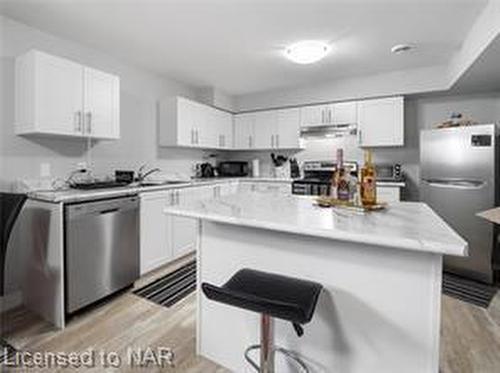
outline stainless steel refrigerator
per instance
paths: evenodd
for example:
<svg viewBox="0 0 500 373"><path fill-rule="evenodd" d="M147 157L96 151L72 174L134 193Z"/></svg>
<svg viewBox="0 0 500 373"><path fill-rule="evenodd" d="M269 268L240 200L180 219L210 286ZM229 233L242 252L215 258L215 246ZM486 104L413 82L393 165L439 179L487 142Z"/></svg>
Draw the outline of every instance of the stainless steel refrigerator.
<svg viewBox="0 0 500 373"><path fill-rule="evenodd" d="M495 207L497 202L497 141L495 124L428 130L422 130L420 136L421 199L429 205L469 243L469 257L461 257L445 256L444 261L444 269L449 272L491 284L494 279L493 266L496 241L496 227L482 218L476 217L476 213Z"/></svg>

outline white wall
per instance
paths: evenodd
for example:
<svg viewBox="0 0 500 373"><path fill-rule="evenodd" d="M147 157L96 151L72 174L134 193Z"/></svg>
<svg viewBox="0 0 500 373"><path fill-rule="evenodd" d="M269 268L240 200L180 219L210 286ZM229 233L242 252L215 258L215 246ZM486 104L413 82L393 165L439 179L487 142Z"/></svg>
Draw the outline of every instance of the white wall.
<svg viewBox="0 0 500 373"><path fill-rule="evenodd" d="M121 140L111 142L97 142L92 149L93 165L97 174L107 173L118 167L132 169L145 162L160 167L165 171L189 173L193 162L201 160L204 153L198 150L166 149L157 147L157 103L160 98L172 95L183 95L194 99L198 93L194 88L153 74L136 67L122 63L102 53L64 39L45 33L0 15L0 183L6 189L15 178L37 178L40 174L40 163L50 163L53 176L64 177L79 162L85 159L86 148L84 140L73 140L50 138L18 137L14 135L14 57L32 48L35 48L71 59L98 69L119 75L121 79Z"/></svg>
<svg viewBox="0 0 500 373"><path fill-rule="evenodd" d="M269 108L337 101L344 101L376 97L413 94L439 91L448 86L447 80L448 72L447 65L398 71L336 80L332 81L325 77L325 82L298 87L237 96L235 98L235 106L238 111L244 111Z"/></svg>
<svg viewBox="0 0 500 373"><path fill-rule="evenodd" d="M234 97L229 95L214 87L199 87L197 97L198 101L217 108L231 112L235 112L235 108Z"/></svg>

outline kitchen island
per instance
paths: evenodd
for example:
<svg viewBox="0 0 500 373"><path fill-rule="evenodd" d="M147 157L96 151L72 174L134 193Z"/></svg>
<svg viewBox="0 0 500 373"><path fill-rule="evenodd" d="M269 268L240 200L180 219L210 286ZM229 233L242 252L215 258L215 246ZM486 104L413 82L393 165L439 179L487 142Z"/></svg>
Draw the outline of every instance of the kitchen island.
<svg viewBox="0 0 500 373"><path fill-rule="evenodd" d="M165 213L200 219L197 245L198 287L203 282L221 285L240 269L245 267L321 282L324 287L312 322L305 326L305 335L299 339L288 322L276 321L276 343L299 353L313 372L438 372L442 258L443 254L467 256L467 243L424 203L394 203L384 212L363 214L314 206L311 198L246 191L205 200L195 200L165 209ZM236 372L250 371L243 358L244 348L259 341L259 315L210 301L198 291L197 344L198 353ZM295 371L278 359L277 372Z"/></svg>

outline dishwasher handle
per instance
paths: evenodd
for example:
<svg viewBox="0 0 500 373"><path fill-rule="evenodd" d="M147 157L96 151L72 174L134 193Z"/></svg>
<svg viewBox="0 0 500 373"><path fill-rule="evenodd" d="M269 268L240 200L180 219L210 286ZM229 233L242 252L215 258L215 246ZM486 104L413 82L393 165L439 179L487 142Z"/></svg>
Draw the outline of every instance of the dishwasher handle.
<svg viewBox="0 0 500 373"><path fill-rule="evenodd" d="M108 214L112 213L117 212L121 209L117 208L110 208L112 209L103 210L99 212L101 215Z"/></svg>
<svg viewBox="0 0 500 373"><path fill-rule="evenodd" d="M129 197L87 202L69 205L66 208L66 217L71 220L81 218L85 216L97 216L115 213L119 213L131 210L138 209L139 205L139 200L137 196Z"/></svg>

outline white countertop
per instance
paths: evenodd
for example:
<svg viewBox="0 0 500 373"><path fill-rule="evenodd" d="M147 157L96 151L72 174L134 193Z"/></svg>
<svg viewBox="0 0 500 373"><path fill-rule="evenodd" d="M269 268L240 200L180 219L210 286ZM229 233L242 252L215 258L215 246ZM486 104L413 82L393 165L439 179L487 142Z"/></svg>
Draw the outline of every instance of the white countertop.
<svg viewBox="0 0 500 373"><path fill-rule="evenodd" d="M404 202L391 204L387 210L362 214L340 209L322 208L314 205L311 197L282 195L269 193L248 192L232 194L215 199L190 201L185 204L165 208L165 213L208 220L222 223L266 229L338 240L371 244L394 248L460 256L467 255L468 244L454 231L426 204L417 202Z"/></svg>
<svg viewBox="0 0 500 373"><path fill-rule="evenodd" d="M226 178L203 178L195 179L181 183L169 184L162 184L151 186L137 186L132 185L123 187L87 190L70 189L34 191L28 193L29 198L54 203L71 203L98 199L111 198L148 192L199 186L235 181L258 182L292 183L293 179L286 179L266 177L252 178L254 177Z"/></svg>
<svg viewBox="0 0 500 373"><path fill-rule="evenodd" d="M70 189L34 191L28 193L29 198L54 203L71 203L90 200L112 198L141 193L165 190L223 183L232 181L249 182L262 182L285 183L291 183L294 179L289 179L266 177L246 177L224 178L201 178L195 179L181 183L173 184L161 184L153 186L129 186L113 188L86 190ZM390 187L405 187L405 182L383 182L377 182L377 186Z"/></svg>

